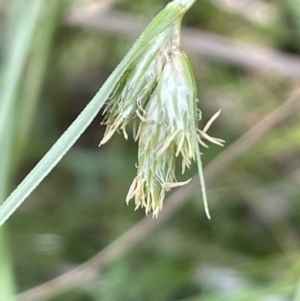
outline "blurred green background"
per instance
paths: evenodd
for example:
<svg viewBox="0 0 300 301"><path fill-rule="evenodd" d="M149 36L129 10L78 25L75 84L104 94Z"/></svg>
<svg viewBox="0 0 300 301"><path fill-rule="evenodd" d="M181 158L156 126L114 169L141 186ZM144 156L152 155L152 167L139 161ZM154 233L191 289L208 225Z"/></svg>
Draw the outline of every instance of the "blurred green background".
<svg viewBox="0 0 300 301"><path fill-rule="evenodd" d="M300 277L300 191L300 129L299 107L291 114L272 129L219 177L210 181L208 191L212 220L208 221L203 211L200 194L195 194L178 212L167 219L150 234L146 231L140 243L122 251L122 246L116 244L112 249L112 259L104 259L102 270L88 269L80 284L51 296L52 288L43 288L44 295L36 299L25 293L17 300L88 301L139 301L199 301L240 300L281 301L300 300L298 284ZM14 93L10 100L15 103L4 125L12 131L0 139L0 168L3 172L0 199L8 195L41 158L91 99L128 50L144 26L167 4L168 0L126 0L120 1L64 0L0 0L0 106L8 96L8 84ZM95 120L63 160L9 220L0 234L0 301L14 300L13 296L37 286L73 269L90 259L144 218L143 210L134 211L134 205L125 203L126 194L136 172L137 146L131 137L127 142L122 135L116 135L101 148L97 147L105 129L100 123L103 118L101 111ZM298 88L300 81L300 4L298 0L258 0L252 1L198 0L184 18L184 24L192 37L184 48L190 57L197 81L200 108L203 116L203 125L220 107L223 111L211 130L211 134L226 140L225 151L235 141L267 115L288 100ZM36 4L37 17L27 48L15 42L28 28ZM213 145L202 153L205 166L225 150ZM22 68L13 65L15 51L24 56ZM195 165L187 174L191 176L196 174ZM121 248L120 256L114 256L113 250ZM10 69L14 77L7 77ZM191 47L198 42L203 46Z"/></svg>

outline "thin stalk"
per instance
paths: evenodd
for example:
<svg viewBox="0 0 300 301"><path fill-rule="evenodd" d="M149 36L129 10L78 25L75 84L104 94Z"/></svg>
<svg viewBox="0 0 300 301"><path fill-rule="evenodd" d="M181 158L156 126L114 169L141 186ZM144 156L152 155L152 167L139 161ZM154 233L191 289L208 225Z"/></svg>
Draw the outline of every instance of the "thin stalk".
<svg viewBox="0 0 300 301"><path fill-rule="evenodd" d="M196 0L176 0L172 2L154 18L118 66L113 72L98 92L77 118L40 161L11 195L7 199L0 208L0 225L2 225L51 171L78 139L93 120L102 107L123 74L129 67L143 52L147 47L153 38L170 26L177 20L182 17L189 8Z"/></svg>

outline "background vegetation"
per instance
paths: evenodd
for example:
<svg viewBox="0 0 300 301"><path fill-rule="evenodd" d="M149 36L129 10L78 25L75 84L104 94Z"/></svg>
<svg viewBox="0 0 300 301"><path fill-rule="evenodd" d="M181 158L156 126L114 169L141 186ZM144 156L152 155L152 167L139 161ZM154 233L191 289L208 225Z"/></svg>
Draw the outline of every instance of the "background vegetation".
<svg viewBox="0 0 300 301"><path fill-rule="evenodd" d="M183 301L251 300L272 301L300 300L298 284L300 277L300 192L300 132L298 90L300 75L300 8L298 0L257 0L253 1L198 0L185 18L184 44L196 75L199 94L199 107L203 114L203 125L219 107L223 112L212 128L212 135L226 139L225 149L213 146L202 152L206 169L212 221L208 221L204 213L198 188L195 183L178 190L173 198L166 200L166 207L158 219L144 218L143 210L134 211L133 203L127 207L124 200L136 170L137 146L131 137L128 141L118 134L108 143L97 149L105 128L99 125L103 117L101 113L59 165L0 231L0 300L10 301L18 294L17 300L88 301L108 300ZM169 1L155 0L93 1L89 0L59 1L21 0L0 0L0 110L6 102L13 104L9 114L1 115L0 125L5 129L0 136L0 199L4 199L40 159L89 101L125 54L144 26ZM36 6L38 17L30 35L31 10ZM27 45L17 43L24 32L28 32ZM197 172L194 167L189 173L192 177ZM12 69L12 77L7 76Z"/></svg>

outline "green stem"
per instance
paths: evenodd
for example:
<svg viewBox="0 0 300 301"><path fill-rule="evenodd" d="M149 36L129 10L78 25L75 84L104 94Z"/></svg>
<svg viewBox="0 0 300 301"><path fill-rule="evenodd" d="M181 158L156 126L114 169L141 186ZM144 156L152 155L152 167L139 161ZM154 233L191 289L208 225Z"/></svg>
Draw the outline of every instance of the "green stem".
<svg viewBox="0 0 300 301"><path fill-rule="evenodd" d="M113 89L120 79L123 74L128 68L143 52L147 47L153 38L162 32L185 14L185 13L196 0L176 0L168 4L166 8L159 13L148 26L136 42L131 49L94 97L77 118L46 154L41 160L16 189L6 200L0 208L0 225L2 225L23 202L29 195L41 182L59 162L93 120L111 93Z"/></svg>

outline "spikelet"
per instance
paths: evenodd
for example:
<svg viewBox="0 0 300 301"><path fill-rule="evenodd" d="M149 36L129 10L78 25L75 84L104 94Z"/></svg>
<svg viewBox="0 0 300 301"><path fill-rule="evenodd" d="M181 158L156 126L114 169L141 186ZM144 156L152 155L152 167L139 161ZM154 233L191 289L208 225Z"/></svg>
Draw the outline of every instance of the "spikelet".
<svg viewBox="0 0 300 301"><path fill-rule="evenodd" d="M208 135L207 131L220 112L216 113L202 130L198 130L198 122L201 118L201 113L197 108L197 91L194 76L188 59L181 47L181 19L171 27L167 29L153 40L145 52L124 75L107 105L104 123L107 127L105 134L99 145L106 143L116 131L121 130L127 139L125 127L133 119L138 120L138 128L135 138L138 142L139 148L138 153L137 174L130 187L126 199L127 204L133 198L135 202L135 208L143 207L147 215L151 211L155 217L162 209L166 192L175 187L187 184L190 180L177 183L175 166L176 158L181 156L182 162L182 173L191 166L192 162L200 159L200 155L196 156L200 146L207 147L206 141L223 146L224 140L212 137ZM209 218L205 190L203 194L206 212ZM182 3L175 0L172 4Z"/></svg>

